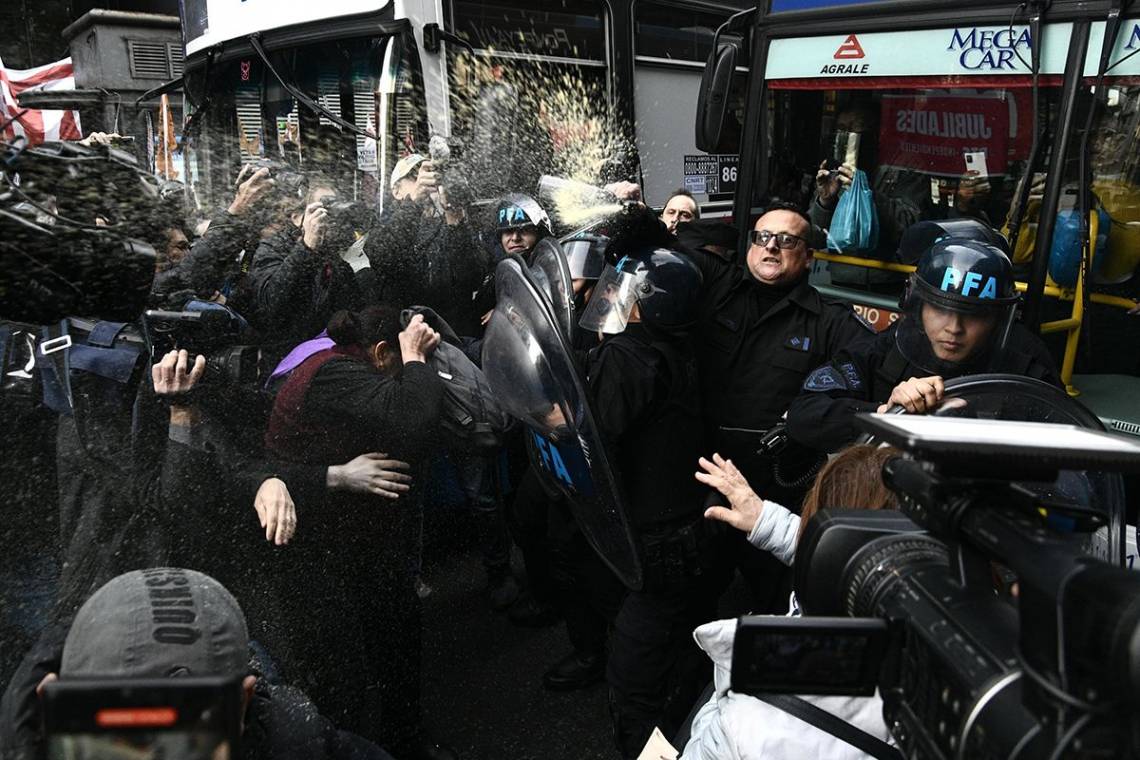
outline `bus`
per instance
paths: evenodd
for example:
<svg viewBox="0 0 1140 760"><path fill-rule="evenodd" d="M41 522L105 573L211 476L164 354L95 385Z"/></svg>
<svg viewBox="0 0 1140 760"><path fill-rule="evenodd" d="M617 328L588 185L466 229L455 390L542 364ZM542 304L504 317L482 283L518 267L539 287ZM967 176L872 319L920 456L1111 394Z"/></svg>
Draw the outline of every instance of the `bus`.
<svg viewBox="0 0 1140 760"><path fill-rule="evenodd" d="M438 136L470 158L467 172L477 198L488 199L509 190L532 192L538 173L555 173L594 183L617 179L637 180L651 204L661 205L676 187L692 190L706 215L729 215L735 186L736 156L710 157L696 150L691 129L702 72L717 28L748 4L742 0L683 2L672 0L545 0L533 3L454 0L439 3L398 0L345 0L316 4L223 3L212 0L184 0L182 8L186 71L181 81L193 125L187 153L198 198L206 202L229 189L238 162L276 156L315 140L334 140L357 161L342 172L357 191L384 200L380 189L401 154L414 150L426 153L431 137ZM295 96L307 92L320 108L310 107Z"/></svg>
<svg viewBox="0 0 1140 760"><path fill-rule="evenodd" d="M865 239L861 247L832 235L819 243L812 276L820 290L850 303L879 330L898 317L898 301L909 267L898 251L903 231L917 220L969 217L986 222L1009 238L1024 300L1023 320L1039 329L1060 360L1066 387L1116 432L1140 436L1140 409L1132 401L1140 390L1140 365L1132 348L1140 338L1134 310L1140 285L1140 171L1140 18L1121 16L1112 2L966 3L910 1L774 0L725 24L707 64L695 128L696 143L705 151L741 154L733 205L740 232L740 251L757 212L773 198L794 202L826 222L831 212L817 197L816 174L848 163L860 169L872 191L878 226L877 245ZM745 79L743 119L728 106L739 78Z"/></svg>

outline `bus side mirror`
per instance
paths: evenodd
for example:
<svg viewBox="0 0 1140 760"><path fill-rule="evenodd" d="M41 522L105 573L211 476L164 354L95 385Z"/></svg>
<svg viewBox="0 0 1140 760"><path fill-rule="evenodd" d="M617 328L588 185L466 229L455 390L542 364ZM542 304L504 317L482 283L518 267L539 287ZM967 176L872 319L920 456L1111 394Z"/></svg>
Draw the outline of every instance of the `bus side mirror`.
<svg viewBox="0 0 1140 760"><path fill-rule="evenodd" d="M722 38L707 59L701 81L696 111L695 144L699 150L709 154L737 152L735 146L726 145L725 124L729 101L729 93L741 48L739 39Z"/></svg>

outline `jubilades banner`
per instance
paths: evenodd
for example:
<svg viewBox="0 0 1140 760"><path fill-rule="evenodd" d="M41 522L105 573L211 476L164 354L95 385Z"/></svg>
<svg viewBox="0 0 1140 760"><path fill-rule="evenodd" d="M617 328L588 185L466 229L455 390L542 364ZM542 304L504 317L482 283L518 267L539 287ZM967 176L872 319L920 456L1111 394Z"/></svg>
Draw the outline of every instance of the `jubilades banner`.
<svg viewBox="0 0 1140 760"><path fill-rule="evenodd" d="M882 96L879 149L879 164L937 176L958 177L967 171L966 153L984 153L986 173L990 176L1004 175L1007 169L1011 124L1011 108L1007 98L996 92L993 96L982 95L960 96L886 95Z"/></svg>

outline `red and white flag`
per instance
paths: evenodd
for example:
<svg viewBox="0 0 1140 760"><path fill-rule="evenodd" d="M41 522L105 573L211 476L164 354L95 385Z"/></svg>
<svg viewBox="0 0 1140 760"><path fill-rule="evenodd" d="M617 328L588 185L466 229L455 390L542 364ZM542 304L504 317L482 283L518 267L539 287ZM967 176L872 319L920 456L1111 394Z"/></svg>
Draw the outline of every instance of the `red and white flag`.
<svg viewBox="0 0 1140 760"><path fill-rule="evenodd" d="M31 145L53 140L78 140L82 138L78 111L20 109L17 99L21 93L34 88L44 90L75 90L74 72L71 58L66 58L57 62L26 70L7 69L0 59L0 126L0 137L8 141L23 134Z"/></svg>

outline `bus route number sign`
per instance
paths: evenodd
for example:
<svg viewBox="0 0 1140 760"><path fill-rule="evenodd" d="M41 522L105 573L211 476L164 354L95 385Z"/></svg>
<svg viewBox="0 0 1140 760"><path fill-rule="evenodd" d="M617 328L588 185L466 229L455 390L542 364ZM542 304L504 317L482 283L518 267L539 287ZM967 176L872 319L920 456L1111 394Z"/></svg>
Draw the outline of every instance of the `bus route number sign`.
<svg viewBox="0 0 1140 760"><path fill-rule="evenodd" d="M698 154L684 156L684 188L694 194L729 194L735 192L739 165L739 156L735 154Z"/></svg>

